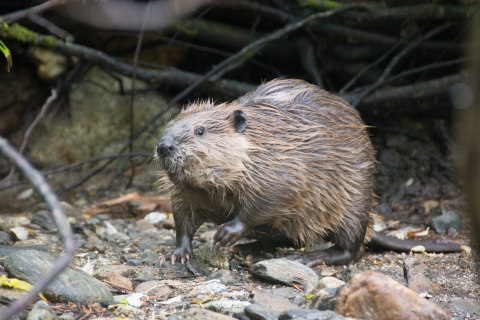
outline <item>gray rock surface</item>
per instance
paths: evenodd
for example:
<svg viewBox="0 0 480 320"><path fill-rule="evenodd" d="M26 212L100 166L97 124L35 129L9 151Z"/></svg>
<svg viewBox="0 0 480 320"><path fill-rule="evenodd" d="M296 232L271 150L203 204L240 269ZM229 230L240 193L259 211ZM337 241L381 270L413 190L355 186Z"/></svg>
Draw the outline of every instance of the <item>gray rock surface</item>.
<svg viewBox="0 0 480 320"><path fill-rule="evenodd" d="M311 302L310 308L320 310L322 311L327 310L334 310L337 302L337 296L340 290L343 286L332 288L325 288L321 289L312 297Z"/></svg>
<svg viewBox="0 0 480 320"><path fill-rule="evenodd" d="M243 314L245 307L252 303L246 301L232 300L217 300L201 304L206 309L221 313L227 315L231 316L239 314Z"/></svg>
<svg viewBox="0 0 480 320"><path fill-rule="evenodd" d="M311 291L316 286L319 281L318 275L310 268L298 262L280 259L272 259L270 260L262 261L255 264L250 268L250 272L255 276L290 286L294 283L298 283L302 285L307 293Z"/></svg>
<svg viewBox="0 0 480 320"><path fill-rule="evenodd" d="M280 314L280 313L273 310L267 307L265 307L261 305L256 304L252 304L248 306L246 306L244 311L247 316L251 319L256 320L277 320Z"/></svg>
<svg viewBox="0 0 480 320"><path fill-rule="evenodd" d="M51 301L68 301L76 303L92 303L90 302L107 303L113 301L113 296L103 283L86 273L68 266L67 269L63 272L55 279L42 291L45 297ZM31 250L20 250L13 254L9 255L4 261L4 268L10 277L26 281L33 284L44 274L51 269L58 256L48 252Z"/></svg>
<svg viewBox="0 0 480 320"><path fill-rule="evenodd" d="M29 314L27 318L27 320L59 320L59 319L53 311L53 309L45 302L41 300L37 301Z"/></svg>
<svg viewBox="0 0 480 320"><path fill-rule="evenodd" d="M452 211L444 211L442 215L433 218L432 220L432 224L434 228L437 233L444 233L449 230L447 229L453 228L459 232L462 228L462 221L460 217L456 212Z"/></svg>
<svg viewBox="0 0 480 320"><path fill-rule="evenodd" d="M348 319L343 316L339 315L333 311L329 311L307 310L290 310L282 313L278 319L281 320L289 320L293 319L304 320L345 320ZM350 319L352 318L347 318Z"/></svg>
<svg viewBox="0 0 480 320"><path fill-rule="evenodd" d="M180 319L197 320L235 320L235 318L212 311L200 308L191 308L183 314L180 318ZM177 318L174 319L178 319L178 316Z"/></svg>
<svg viewBox="0 0 480 320"><path fill-rule="evenodd" d="M260 305L273 311L277 313L280 313L286 310L296 309L300 308L297 305L293 304L287 299L281 296L272 293L266 292L261 292L255 294L252 300L253 303Z"/></svg>

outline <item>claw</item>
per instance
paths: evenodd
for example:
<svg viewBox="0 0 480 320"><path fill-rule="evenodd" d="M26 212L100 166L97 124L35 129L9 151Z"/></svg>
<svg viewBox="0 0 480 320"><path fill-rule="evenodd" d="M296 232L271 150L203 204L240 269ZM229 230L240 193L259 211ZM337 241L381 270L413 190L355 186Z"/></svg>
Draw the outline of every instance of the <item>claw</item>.
<svg viewBox="0 0 480 320"><path fill-rule="evenodd" d="M191 255L187 254L185 255L187 260L189 260L190 256Z"/></svg>
<svg viewBox="0 0 480 320"><path fill-rule="evenodd" d="M184 264L185 262L185 257L181 257L181 264Z"/></svg>
<svg viewBox="0 0 480 320"><path fill-rule="evenodd" d="M171 257L171 264L174 265L176 260L176 256L173 254Z"/></svg>
<svg viewBox="0 0 480 320"><path fill-rule="evenodd" d="M163 255L159 257L159 266L161 266L165 263L166 259L164 255Z"/></svg>

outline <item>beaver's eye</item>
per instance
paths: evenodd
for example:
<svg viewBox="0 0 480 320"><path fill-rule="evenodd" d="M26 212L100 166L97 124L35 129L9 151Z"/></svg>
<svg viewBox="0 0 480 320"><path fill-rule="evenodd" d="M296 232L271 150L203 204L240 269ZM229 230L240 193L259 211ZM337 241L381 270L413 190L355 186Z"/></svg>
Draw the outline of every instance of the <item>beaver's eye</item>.
<svg viewBox="0 0 480 320"><path fill-rule="evenodd" d="M205 132L205 129L202 127L199 127L195 128L195 134L198 136L204 136Z"/></svg>

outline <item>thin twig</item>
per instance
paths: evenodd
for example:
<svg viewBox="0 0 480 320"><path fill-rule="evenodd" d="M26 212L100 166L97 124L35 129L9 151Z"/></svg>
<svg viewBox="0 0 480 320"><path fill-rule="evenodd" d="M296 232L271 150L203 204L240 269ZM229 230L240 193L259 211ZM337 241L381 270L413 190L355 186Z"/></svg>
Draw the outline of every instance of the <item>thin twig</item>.
<svg viewBox="0 0 480 320"><path fill-rule="evenodd" d="M436 28L413 42L407 46L391 60L389 64L384 71L381 77L373 84L361 93L359 95L352 104L352 106L357 107L364 97L369 94L382 85L393 69L401 60L407 54L425 40L430 38L447 28L451 26L451 23L448 23Z"/></svg>
<svg viewBox="0 0 480 320"><path fill-rule="evenodd" d="M32 123L29 127L25 133L19 152L21 154L23 154L28 144L31 135L33 131L40 121L40 120L44 118L52 102L56 100L58 96L58 90L55 88L51 90L51 94L45 102L42 107L40 112ZM12 166L10 170L8 175L0 182L0 186L4 185L9 183L15 172L15 166Z"/></svg>
<svg viewBox="0 0 480 320"><path fill-rule="evenodd" d="M140 33L138 38L133 61L133 72L131 89L130 100L129 112L130 120L130 141L132 141L129 146L130 153L132 153L134 148L132 138L134 134L134 99L136 94L136 90L137 70L139 57L144 37L145 32L145 28L150 8L151 1L148 1L147 5L146 5L143 19ZM131 174L128 182L125 188L128 188L132 184L135 173L135 165L133 161L130 161L131 170ZM123 162L121 166L123 168Z"/></svg>
<svg viewBox="0 0 480 320"><path fill-rule="evenodd" d="M28 15L28 19L38 25L46 29L52 34L68 42L73 42L74 40L74 36L66 31L55 25L55 24L48 20L34 13L32 13Z"/></svg>
<svg viewBox="0 0 480 320"><path fill-rule="evenodd" d="M52 268L45 274L40 277L32 290L28 292L16 300L1 314L0 319L4 320L9 319L17 312L31 301L39 293L59 274L72 262L75 250L75 246L72 231L70 226L55 195L41 174L18 152L13 149L4 138L0 137L0 152L12 160L19 169L25 174L32 184L42 196L47 204L49 205L64 242L64 252L62 256L58 258Z"/></svg>
<svg viewBox="0 0 480 320"><path fill-rule="evenodd" d="M469 60L466 58L460 58L458 59L457 59L446 61L429 64L424 66L404 71L386 79L384 83L386 84L389 83L393 82L403 77L419 73L433 69L441 68L459 64L463 64Z"/></svg>
<svg viewBox="0 0 480 320"><path fill-rule="evenodd" d="M345 93L358 79L371 69L379 64L383 61L395 51L403 42L404 41L400 40L386 52L376 60L363 69L354 76L348 83L343 86L339 92L341 94Z"/></svg>
<svg viewBox="0 0 480 320"><path fill-rule="evenodd" d="M134 152L132 153L124 153L112 155L99 156L74 163L67 165L59 167L50 171L42 172L43 175L47 177L47 176L59 173L66 171L75 169L89 163L96 162L108 159L113 159L127 157L151 157L153 153L139 152ZM27 181L19 181L14 183L0 187L0 191L8 189L17 186L22 185L27 183Z"/></svg>
<svg viewBox="0 0 480 320"><path fill-rule="evenodd" d="M306 38L302 38L297 41L297 45L299 49L300 61L304 70L310 77L317 86L324 89L323 81L318 69L318 66L316 58L314 45L311 40Z"/></svg>
<svg viewBox="0 0 480 320"><path fill-rule="evenodd" d="M50 0L46 2L36 6L21 10L11 13L0 16L0 21L2 21L10 23L18 20L23 18L27 18L29 14L38 14L42 12L50 9L64 2L64 0Z"/></svg>

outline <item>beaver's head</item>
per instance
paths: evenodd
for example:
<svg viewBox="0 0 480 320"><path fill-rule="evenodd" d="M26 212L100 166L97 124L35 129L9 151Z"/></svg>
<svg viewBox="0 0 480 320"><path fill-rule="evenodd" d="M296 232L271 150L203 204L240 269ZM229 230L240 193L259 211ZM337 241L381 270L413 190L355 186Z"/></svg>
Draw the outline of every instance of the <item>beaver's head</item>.
<svg viewBox="0 0 480 320"><path fill-rule="evenodd" d="M210 102L192 104L168 124L163 136L157 146L156 153L162 168L167 174L169 179L178 187L189 189L202 189L207 190L220 189L224 190L232 188L234 184L242 179L246 170L244 165L245 161L250 161L248 154L249 144L244 133L248 126L247 114L231 105L224 104L215 106Z"/></svg>

